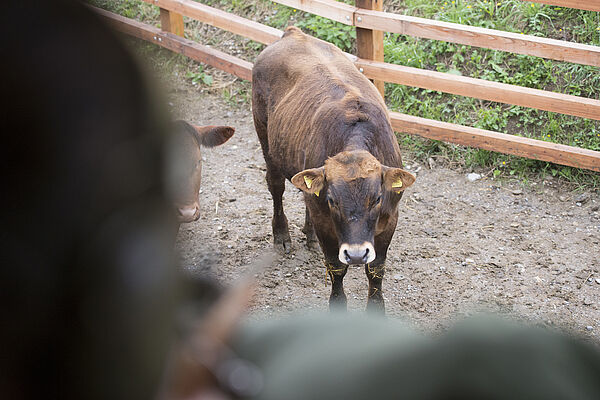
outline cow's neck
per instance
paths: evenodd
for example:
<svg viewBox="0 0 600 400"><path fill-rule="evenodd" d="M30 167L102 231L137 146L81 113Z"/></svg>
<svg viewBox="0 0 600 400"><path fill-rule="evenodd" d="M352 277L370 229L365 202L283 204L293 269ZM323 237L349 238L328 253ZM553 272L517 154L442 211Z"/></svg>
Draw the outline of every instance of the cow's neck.
<svg viewBox="0 0 600 400"><path fill-rule="evenodd" d="M371 152L371 148L369 145L369 141L367 136L362 132L356 132L356 130L353 134L349 135L346 140L344 146L343 151L354 151L363 150Z"/></svg>

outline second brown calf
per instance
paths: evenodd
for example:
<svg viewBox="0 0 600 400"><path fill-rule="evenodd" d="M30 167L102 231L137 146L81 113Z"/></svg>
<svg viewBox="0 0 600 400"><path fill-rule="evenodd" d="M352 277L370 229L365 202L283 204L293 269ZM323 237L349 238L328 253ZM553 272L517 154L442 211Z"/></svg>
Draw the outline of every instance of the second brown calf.
<svg viewBox="0 0 600 400"><path fill-rule="evenodd" d="M329 305L346 307L346 296L343 289L343 281L348 265L364 264L369 286L367 309L384 312L382 281L387 250L395 230L398 217L397 206L404 190L414 183L415 177L403 169L398 143L392 130L386 106L377 90L335 46L311 37L293 27L287 29L282 38L268 47L259 55L253 69L253 113L255 125L267 166L267 183L273 198L274 213L272 223L275 245L288 252L291 244L287 219L283 210L282 199L286 178L305 193L306 215L304 229L308 243L318 241L324 254L328 274L333 282Z"/></svg>
<svg viewBox="0 0 600 400"><path fill-rule="evenodd" d="M184 223L196 221L199 217L199 201L198 196L201 184L202 160L201 147L214 147L222 144L231 138L234 133L234 128L227 126L194 126L184 121L178 120L173 125L173 131L169 143L166 169L167 173L166 179L169 186L169 193L176 209L179 222Z"/></svg>

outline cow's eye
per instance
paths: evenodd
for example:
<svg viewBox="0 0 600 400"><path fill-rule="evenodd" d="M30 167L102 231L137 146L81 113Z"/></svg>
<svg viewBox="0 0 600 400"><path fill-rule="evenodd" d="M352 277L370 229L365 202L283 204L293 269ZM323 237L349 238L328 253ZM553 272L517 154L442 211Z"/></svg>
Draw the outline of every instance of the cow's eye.
<svg viewBox="0 0 600 400"><path fill-rule="evenodd" d="M381 201L381 196L382 195L378 196L379 197L375 200L374 205L375 206L379 205Z"/></svg>
<svg viewBox="0 0 600 400"><path fill-rule="evenodd" d="M327 199L328 203L330 207L335 207L335 203L332 198L328 196Z"/></svg>

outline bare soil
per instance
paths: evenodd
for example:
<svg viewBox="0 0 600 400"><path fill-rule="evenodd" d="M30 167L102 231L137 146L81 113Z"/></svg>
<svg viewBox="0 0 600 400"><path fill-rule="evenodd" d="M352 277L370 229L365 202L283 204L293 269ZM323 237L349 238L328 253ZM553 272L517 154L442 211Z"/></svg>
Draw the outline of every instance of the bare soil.
<svg viewBox="0 0 600 400"><path fill-rule="evenodd" d="M600 336L600 198L597 193L587 193L588 199L579 205L575 201L577 196L552 178L522 186L517 182L500 182L486 178L473 182L466 180L467 172L420 164L404 151L405 164L417 177L417 182L406 193L400 205L400 220L390 248L383 288L388 316L406 318L422 329L434 331L449 324L453 319L482 310L506 313L520 319L563 328L593 338ZM272 249L271 215L272 203L265 181L264 160L254 129L249 105L231 107L220 96L202 93L187 81L175 76L166 77L171 88L169 98L175 116L197 124L235 126L235 136L223 146L204 151L203 180L201 194L201 216L199 221L181 226L178 240L183 268L192 274L209 272L226 285L247 271L251 262ZM305 238L300 230L304 220L304 207L301 193L288 183L284 198L284 207L289 220L294 250L288 255L276 255L274 263L258 275L258 287L252 311L255 315L327 309L330 291L320 250L312 251L307 248ZM352 267L346 276L345 285L350 312L363 312L366 304L367 280L362 267Z"/></svg>

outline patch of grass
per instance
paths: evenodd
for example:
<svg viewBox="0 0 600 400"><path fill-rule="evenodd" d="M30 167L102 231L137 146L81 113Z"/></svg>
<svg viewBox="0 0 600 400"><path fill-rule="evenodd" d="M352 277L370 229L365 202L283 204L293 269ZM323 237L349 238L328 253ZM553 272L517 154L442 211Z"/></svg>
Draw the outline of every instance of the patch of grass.
<svg viewBox="0 0 600 400"><path fill-rule="evenodd" d="M229 105L237 107L246 105L250 104L251 100L251 87L248 83L244 85L236 86L231 86L224 89L222 93L224 99Z"/></svg>
<svg viewBox="0 0 600 400"><path fill-rule="evenodd" d="M385 34L385 62L467 76L515 85L552 91L596 99L600 98L600 76L598 68L437 41L409 37L396 34ZM532 109L450 95L429 90L386 84L386 102L391 109L413 115L585 148L598 151L600 144L600 125L597 121ZM600 13L569 9L514 0L498 1L447 1L404 0L387 2L388 11L469 25L567 40L596 45L600 44ZM442 146L424 146L418 141L408 140L403 144L416 153L429 156L437 151L444 156L469 168L486 168L497 167L496 177L507 176L523 176L554 171L553 176L559 176L576 184L598 187L598 174L586 172L542 162L506 156L477 149L467 149L459 146L451 151ZM436 150L422 153L423 147Z"/></svg>
<svg viewBox="0 0 600 400"><path fill-rule="evenodd" d="M352 50L354 46L354 42L356 38L356 32L353 27L336 22L326 18L310 15L307 19L299 21L296 25L311 35L326 41L332 43L342 50L348 52Z"/></svg>
<svg viewBox="0 0 600 400"><path fill-rule="evenodd" d="M135 19L141 22L152 22L159 19L159 8L139 0L123 0L119 1L113 0L87 0L87 3L100 8L122 15L128 18Z"/></svg>
<svg viewBox="0 0 600 400"><path fill-rule="evenodd" d="M211 85L213 81L213 77L209 74L208 74L204 71L204 67L203 65L199 65L197 70L196 72L190 71L188 71L187 76L187 78L191 79L193 84L197 84L200 82L204 83L205 85L209 86Z"/></svg>

